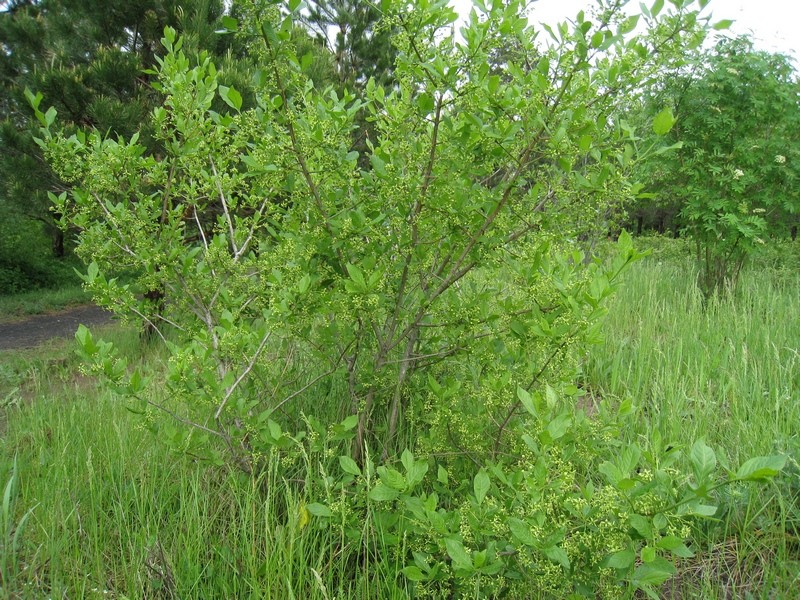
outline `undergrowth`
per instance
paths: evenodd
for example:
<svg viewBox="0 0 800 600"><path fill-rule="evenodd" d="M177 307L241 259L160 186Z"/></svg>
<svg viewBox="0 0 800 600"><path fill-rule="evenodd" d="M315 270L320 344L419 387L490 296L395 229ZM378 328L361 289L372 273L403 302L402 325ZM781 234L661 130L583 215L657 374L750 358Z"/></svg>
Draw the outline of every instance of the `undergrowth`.
<svg viewBox="0 0 800 600"><path fill-rule="evenodd" d="M2 514L2 595L12 598L321 598L492 597L528 598L565 597L583 575L574 565L596 565L600 579L588 579L598 597L633 597L635 585L620 586L614 569L636 553L636 569L650 544L660 557L670 546L678 549L675 575L651 590L665 598L790 597L800 582L800 483L797 398L800 380L798 283L767 268L745 272L739 291L706 304L692 286L692 270L657 255L633 267L607 318L606 342L586 359L580 392L521 399L536 413L517 460L488 464L463 480L469 457L405 453L399 463L355 465L339 451L352 423L322 428L319 422L334 422L324 404L300 434L273 429L275 451L264 457L257 476L208 465L159 443L165 427L79 373L80 364L69 342L0 356L0 398L5 398L0 480L7 491ZM647 528L660 525L658 516L630 521L630 513L650 514L665 498L644 488L660 470L679 478L685 470L694 483L711 462L710 447L714 447L713 462L733 471L749 455L786 455L786 469L766 487L739 481L718 490L712 519L672 519L647 540ZM119 330L110 337L129 362L145 368L157 380L162 353L141 347L135 331ZM544 532L550 520L568 519L562 537L548 546L535 529L540 518ZM633 512L611 481L630 463ZM580 529L603 533L580 542ZM551 448L537 455L531 446ZM629 522L643 531L625 531Z"/></svg>

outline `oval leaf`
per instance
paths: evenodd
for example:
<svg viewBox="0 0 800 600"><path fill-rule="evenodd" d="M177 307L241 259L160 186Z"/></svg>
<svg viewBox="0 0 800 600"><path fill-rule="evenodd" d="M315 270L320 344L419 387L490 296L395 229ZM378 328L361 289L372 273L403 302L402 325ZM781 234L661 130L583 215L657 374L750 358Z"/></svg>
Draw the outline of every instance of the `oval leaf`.
<svg viewBox="0 0 800 600"><path fill-rule="evenodd" d="M490 480L488 475L482 468L475 477L473 484L474 491L477 502L480 506L486 496L490 487Z"/></svg>
<svg viewBox="0 0 800 600"><path fill-rule="evenodd" d="M656 135L662 136L667 134L673 127L676 121L671 109L668 107L662 110L653 120L653 130Z"/></svg>
<svg viewBox="0 0 800 600"><path fill-rule="evenodd" d="M322 504L318 503L314 503L306 505L305 509L311 514L318 517L331 517L333 514L331 510L326 506Z"/></svg>
<svg viewBox="0 0 800 600"><path fill-rule="evenodd" d="M220 95L224 101L238 112L241 109L243 100L241 94L236 90L234 88L220 85L219 88Z"/></svg>
<svg viewBox="0 0 800 600"><path fill-rule="evenodd" d="M339 460L342 470L349 474L357 476L361 476L361 470L353 459L347 456L340 456Z"/></svg>
<svg viewBox="0 0 800 600"><path fill-rule="evenodd" d="M770 479L776 476L784 467L786 460L786 456L781 456L773 455L753 458L742 464L736 474L736 479L742 481L762 481Z"/></svg>

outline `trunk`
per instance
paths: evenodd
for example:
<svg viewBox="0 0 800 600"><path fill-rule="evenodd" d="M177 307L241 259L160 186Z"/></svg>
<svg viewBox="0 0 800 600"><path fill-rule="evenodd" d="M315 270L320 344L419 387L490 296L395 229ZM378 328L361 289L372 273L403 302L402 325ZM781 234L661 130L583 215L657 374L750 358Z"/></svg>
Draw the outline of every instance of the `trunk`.
<svg viewBox="0 0 800 600"><path fill-rule="evenodd" d="M63 258L65 255L64 232L60 228L56 227L53 231L52 240L52 253L55 258Z"/></svg>
<svg viewBox="0 0 800 600"><path fill-rule="evenodd" d="M144 322L144 327L142 332L142 336L145 340L149 341L155 338L157 333L155 322L162 313L164 309L164 305L165 295L163 286L149 291L144 294L145 298L152 303L152 309L147 317L151 320Z"/></svg>

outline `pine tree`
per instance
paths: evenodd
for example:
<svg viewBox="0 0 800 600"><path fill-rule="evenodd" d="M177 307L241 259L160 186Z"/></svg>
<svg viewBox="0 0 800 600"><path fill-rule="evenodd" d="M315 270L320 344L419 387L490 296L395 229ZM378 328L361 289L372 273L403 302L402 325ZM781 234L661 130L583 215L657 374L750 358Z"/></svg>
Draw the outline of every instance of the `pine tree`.
<svg viewBox="0 0 800 600"><path fill-rule="evenodd" d="M312 0L308 2L309 10L308 22L311 28L322 39L328 43L334 56L339 88L360 89L371 77L379 84L390 83L393 75L396 50L391 43L392 29L382 21L382 14L374 3L362 0Z"/></svg>
<svg viewBox="0 0 800 600"><path fill-rule="evenodd" d="M60 257L66 253L64 235L57 225L59 215L51 213L48 192L59 193L67 188L45 163L31 133L37 127L24 92L29 89L43 95L43 106L55 106L61 120L69 127L95 128L111 136L128 137L139 130L159 95L151 87L146 70L154 66L164 28L168 25L187 33L187 44L195 54L204 49L221 56L228 52L232 39L216 35L217 23L224 10L222 0L146 0L132 3L125 0L10 0L0 4L0 142L4 150L0 159L0 221L7 223L37 223L52 240L53 256ZM26 239L27 244L42 244L40 240ZM141 139L149 144L146 128Z"/></svg>

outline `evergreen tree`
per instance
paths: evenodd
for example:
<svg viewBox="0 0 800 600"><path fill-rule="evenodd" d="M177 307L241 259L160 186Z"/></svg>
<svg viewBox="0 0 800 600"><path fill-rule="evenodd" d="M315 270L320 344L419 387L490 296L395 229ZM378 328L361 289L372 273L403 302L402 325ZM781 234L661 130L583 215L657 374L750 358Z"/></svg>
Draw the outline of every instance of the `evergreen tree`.
<svg viewBox="0 0 800 600"><path fill-rule="evenodd" d="M59 215L52 213L48 192L59 193L67 188L45 163L31 133L34 124L25 89L43 94L45 104L54 106L66 122L66 127L94 128L112 135L128 137L139 130L146 145L151 143L147 129L141 127L159 95L151 87L146 70L154 68L165 25L172 26L186 33L188 49L195 54L205 49L221 57L228 55L233 38L214 35L224 8L222 0L148 0L133 3L122 0L13 0L2 3L0 13L0 142L4 150L0 160L0 221L29 230L28 223L36 222L44 233L51 238L54 257L62 257L67 251L63 234L57 225ZM233 73L236 59L218 61ZM42 242L32 238L22 242L34 245ZM0 256L0 262L10 262L12 258ZM0 255L10 244L0 245Z"/></svg>
<svg viewBox="0 0 800 600"><path fill-rule="evenodd" d="M334 57L338 88L360 89L371 77L378 83L385 84L391 81L394 70L396 51L391 42L392 28L382 21L382 15L378 7L372 2L361 0L309 0L308 24L319 38L326 41Z"/></svg>

